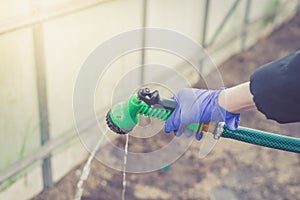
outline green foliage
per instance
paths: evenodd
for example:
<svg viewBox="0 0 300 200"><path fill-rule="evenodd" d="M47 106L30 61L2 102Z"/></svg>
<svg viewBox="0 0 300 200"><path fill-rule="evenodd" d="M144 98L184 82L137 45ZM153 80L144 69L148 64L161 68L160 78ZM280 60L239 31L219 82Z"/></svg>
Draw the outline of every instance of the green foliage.
<svg viewBox="0 0 300 200"><path fill-rule="evenodd" d="M4 191L6 189L16 182L17 181L19 177L17 176L15 176L11 178L6 180L3 184L0 185L0 192Z"/></svg>
<svg viewBox="0 0 300 200"><path fill-rule="evenodd" d="M38 128L38 124L32 126L31 120L29 120L26 127L24 128L24 132L22 135L22 145L19 151L18 156L18 160L22 159L25 155L26 151L28 151L28 149L26 149L26 145L32 133L33 134ZM17 175L10 178L0 185L0 192L4 191L6 189L16 182L20 177L25 176L23 175L27 173L27 170L25 170ZM9 166L12 165L13 161L12 163L11 160L7 160L5 166Z"/></svg>
<svg viewBox="0 0 300 200"><path fill-rule="evenodd" d="M273 22L275 20L277 13L277 11L280 5L280 0L268 0L265 6L265 11L266 15L264 16L266 16L263 21L263 25L266 25Z"/></svg>
<svg viewBox="0 0 300 200"><path fill-rule="evenodd" d="M171 166L166 164L164 164L161 168L162 171L165 172L170 171L171 170Z"/></svg>
<svg viewBox="0 0 300 200"><path fill-rule="evenodd" d="M22 135L22 145L19 151L18 155L19 159L22 159L25 155L25 153L28 154L30 149L26 148L27 146L25 145L29 142L28 140L32 135L33 134L36 132L39 127L39 124L37 123L34 125L33 126L30 119L27 123L27 125L24 129L24 133Z"/></svg>
<svg viewBox="0 0 300 200"><path fill-rule="evenodd" d="M28 173L34 169L35 168L41 165L41 161L39 161L35 163L26 169L19 173L4 181L0 186L0 192L4 191L5 190L15 183L16 181L22 177L26 176L27 174Z"/></svg>

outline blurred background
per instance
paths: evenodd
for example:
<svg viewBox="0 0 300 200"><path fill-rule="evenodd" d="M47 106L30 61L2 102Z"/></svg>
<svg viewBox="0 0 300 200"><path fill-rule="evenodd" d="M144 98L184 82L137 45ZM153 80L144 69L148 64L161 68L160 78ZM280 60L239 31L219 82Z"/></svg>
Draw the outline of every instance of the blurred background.
<svg viewBox="0 0 300 200"><path fill-rule="evenodd" d="M89 54L93 50L100 44L113 36L136 28L151 27L170 29L183 34L205 47L217 67L233 55L246 51L261 39L268 37L270 33L295 16L299 8L299 0L190 0L186 1L178 0L56 0L49 1L41 0L6 1L2 0L0 8L0 155L0 199L29 199L44 191L54 187L56 183L77 166L87 159L88 153L80 142L75 132L72 104L73 87L80 67ZM199 79L182 60L166 53L147 50L132 53L122 57L112 65L112 71L103 78L104 92L110 93L120 78L134 67L143 64L149 61L166 65L172 66L188 76L193 84L197 84ZM97 105L97 109L104 110L108 108L110 102L110 98L102 100L101 104ZM208 76L213 68L204 62L200 70ZM167 195L147 199L167 199L172 198ZM289 51L285 50L282 54L274 52L274 55L282 56ZM130 199L143 199L138 195L133 195ZM241 74L233 74L229 79L234 79ZM211 191L207 190L204 199L208 198ZM113 199L108 196L104 198L98 195L99 199ZM137 75L135 82L141 81L141 77ZM70 199L70 197L59 197L55 199ZM241 69L246 67L247 63L242 63ZM224 81L227 86L234 83ZM71 184L75 189L77 181ZM250 59L255 59L255 53ZM48 199L44 196L39 199ZM89 126L86 131L91 131ZM248 173L245 171L236 173ZM192 195L186 198L192 199ZM201 199L196 195L195 199ZM158 81L163 83L164 79Z"/></svg>

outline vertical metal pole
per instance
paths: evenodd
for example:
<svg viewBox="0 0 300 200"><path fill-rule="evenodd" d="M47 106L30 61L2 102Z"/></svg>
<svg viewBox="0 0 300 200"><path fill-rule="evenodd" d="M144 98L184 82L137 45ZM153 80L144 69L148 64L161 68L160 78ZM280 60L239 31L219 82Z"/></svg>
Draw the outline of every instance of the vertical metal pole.
<svg viewBox="0 0 300 200"><path fill-rule="evenodd" d="M220 34L228 20L232 15L233 13L236 9L241 0L236 0L232 5L231 7L226 14L222 20L220 24L212 37L212 38L209 43L205 44L208 45L213 45L215 41Z"/></svg>
<svg viewBox="0 0 300 200"><path fill-rule="evenodd" d="M205 3L204 14L202 30L202 35L201 44L204 49L207 47L206 44L206 39L207 25L208 21L209 7L210 0L206 0ZM199 60L199 65L200 69L199 70L201 75L203 72L203 58L201 58L200 62Z"/></svg>
<svg viewBox="0 0 300 200"><path fill-rule="evenodd" d="M140 62L141 67L140 82L141 85L145 84L144 83L145 74L144 73L145 55L145 51L144 46L145 48L146 33L145 28L147 25L147 12L148 0L144 0L143 3L143 11L142 26L143 30L142 37L142 42L141 63Z"/></svg>
<svg viewBox="0 0 300 200"><path fill-rule="evenodd" d="M246 3L245 12L244 17L242 30L241 41L241 51L244 51L246 48L247 30L246 32L247 28L247 27L249 23L249 17L251 4L251 0L247 0Z"/></svg>
<svg viewBox="0 0 300 200"><path fill-rule="evenodd" d="M204 14L203 23L202 34L202 38L201 45L204 47L202 48L206 48L206 39L207 23L208 19L209 7L210 0L206 0L205 3L205 7Z"/></svg>
<svg viewBox="0 0 300 200"><path fill-rule="evenodd" d="M45 69L45 64L44 43L44 39L43 28L41 24L36 24L33 28L34 54L35 52L35 65L37 85L38 101L38 106L40 122L40 135L41 139L40 141L42 146L49 141L50 137L49 130L48 113L47 94L47 89ZM52 177L51 160L51 156L50 154L43 159L42 168L43 183L44 189L51 188L53 185Z"/></svg>

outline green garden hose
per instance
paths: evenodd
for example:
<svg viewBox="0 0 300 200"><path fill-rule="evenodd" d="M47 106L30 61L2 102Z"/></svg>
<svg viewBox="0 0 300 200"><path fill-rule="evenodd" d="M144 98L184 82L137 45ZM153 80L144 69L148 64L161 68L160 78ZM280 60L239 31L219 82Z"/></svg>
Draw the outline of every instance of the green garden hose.
<svg viewBox="0 0 300 200"><path fill-rule="evenodd" d="M267 147L282 150L291 152L300 153L300 139L276 134L248 128L243 127L239 127L238 129L233 131L229 129L224 125L223 130L221 134L221 137L225 138L229 138L240 141L253 144Z"/></svg>

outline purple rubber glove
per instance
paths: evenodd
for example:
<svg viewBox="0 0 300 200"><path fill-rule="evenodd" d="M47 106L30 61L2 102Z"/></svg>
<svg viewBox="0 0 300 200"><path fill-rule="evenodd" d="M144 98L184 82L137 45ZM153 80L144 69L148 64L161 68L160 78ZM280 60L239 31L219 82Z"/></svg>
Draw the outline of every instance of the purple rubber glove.
<svg viewBox="0 0 300 200"><path fill-rule="evenodd" d="M215 90L196 89L190 88L184 88L174 95L173 99L174 98L178 104L176 108L165 124L164 130L167 133L174 131L175 136L180 136L183 129L181 128L193 123L216 122L224 122L229 129L233 130L237 129L238 125L240 121L240 114L233 114L227 111L218 104L218 97L220 92L226 88L222 88Z"/></svg>

